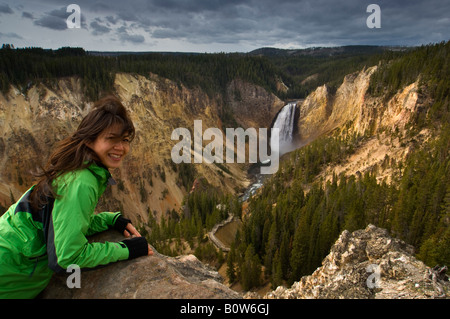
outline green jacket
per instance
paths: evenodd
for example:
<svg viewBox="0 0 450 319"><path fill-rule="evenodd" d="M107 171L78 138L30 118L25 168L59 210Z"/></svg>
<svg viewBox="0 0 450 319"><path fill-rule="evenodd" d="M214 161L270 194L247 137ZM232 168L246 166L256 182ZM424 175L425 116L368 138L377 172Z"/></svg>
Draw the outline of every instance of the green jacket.
<svg viewBox="0 0 450 319"><path fill-rule="evenodd" d="M105 230L113 226L120 213L105 212L94 215L95 208L111 177L108 170L93 163L87 168L64 174L55 180L56 192L60 197L50 201L40 212L33 212L28 202L29 195L34 186L30 189L0 217L0 298L34 298L45 288L54 272L65 272L70 265L75 264L82 268L92 268L128 258L130 250L122 243L89 243L86 237Z"/></svg>

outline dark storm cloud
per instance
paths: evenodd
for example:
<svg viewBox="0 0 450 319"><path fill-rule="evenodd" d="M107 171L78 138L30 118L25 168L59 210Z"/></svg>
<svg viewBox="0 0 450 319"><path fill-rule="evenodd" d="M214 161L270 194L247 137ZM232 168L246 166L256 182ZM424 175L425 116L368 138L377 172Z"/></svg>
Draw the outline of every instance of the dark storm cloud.
<svg viewBox="0 0 450 319"><path fill-rule="evenodd" d="M137 14L133 8L128 8L128 11L122 11L118 17L135 16L125 20L129 21L133 20L142 26L153 27L152 37L158 38L185 39L199 43L208 43L212 41L222 43L244 41L257 41L269 43L288 41L301 43L306 41L311 42L338 39L350 36L356 22L361 29L365 28L366 7L361 0L355 0L342 2L320 1L270 1L266 0L240 1L208 1L154 0L147 3L148 15Z"/></svg>
<svg viewBox="0 0 450 319"><path fill-rule="evenodd" d="M24 39L21 36L13 32L8 33L4 33L0 32L0 39L4 38L17 39Z"/></svg>
<svg viewBox="0 0 450 319"><path fill-rule="evenodd" d="M111 28L110 28L105 25L103 25L101 19L96 19L90 23L91 31L92 29L92 34L97 35L102 35L111 31Z"/></svg>
<svg viewBox="0 0 450 319"><path fill-rule="evenodd" d="M45 12L42 16L34 21L35 25L55 30L60 31L67 30L67 19L73 11L67 12L67 7L63 7L61 8L55 9L49 12ZM81 11L81 27L86 29L86 19Z"/></svg>
<svg viewBox="0 0 450 319"><path fill-rule="evenodd" d="M0 4L0 14L12 14L14 13L12 9L10 8L8 4Z"/></svg>
<svg viewBox="0 0 450 319"><path fill-rule="evenodd" d="M144 42L145 40L144 36L142 35L134 34L130 34L128 31L126 26L121 26L117 31L117 35L119 36L119 40L122 42L128 42L134 44L139 44Z"/></svg>
<svg viewBox="0 0 450 319"><path fill-rule="evenodd" d="M198 44L243 44L254 47L280 45L299 47L322 45L375 44L392 44L413 45L448 40L450 36L450 20L447 15L450 10L450 0L431 0L427 1L411 0L406 1L380 0L348 0L344 1L322 0L153 0L96 0L77 0L76 2L89 19L87 29L95 36L100 37L106 35L120 41L131 43L145 43L154 39L182 40L186 42ZM61 5L61 0L42 0L48 6L54 5L56 9L39 16L33 12L34 17L38 17L34 24L57 30L66 29L66 21L68 14L64 8L58 9ZM367 6L373 2L381 7L381 29L369 29L366 24L366 19L371 14L366 12ZM0 13L12 10L8 5L0 5Z"/></svg>
<svg viewBox="0 0 450 319"><path fill-rule="evenodd" d="M35 23L33 24L40 26L55 30L66 30L67 28L67 24L66 22L68 15L65 7L57 9L56 9L46 13L41 17L33 22Z"/></svg>
<svg viewBox="0 0 450 319"><path fill-rule="evenodd" d="M33 14L24 11L23 13L22 11L22 17L27 18L33 20L34 18Z"/></svg>
<svg viewBox="0 0 450 319"><path fill-rule="evenodd" d="M116 17L110 16L106 16L105 19L110 23L114 25L118 23L117 22L120 20Z"/></svg>

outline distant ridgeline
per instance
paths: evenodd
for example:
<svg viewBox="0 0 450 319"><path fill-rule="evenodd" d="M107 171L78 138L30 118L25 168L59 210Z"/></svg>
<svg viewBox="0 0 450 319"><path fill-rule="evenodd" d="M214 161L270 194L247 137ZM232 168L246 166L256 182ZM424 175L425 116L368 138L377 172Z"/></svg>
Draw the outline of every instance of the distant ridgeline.
<svg viewBox="0 0 450 319"><path fill-rule="evenodd" d="M209 54L169 53L116 54L95 52L91 54L80 48L63 48L56 50L45 50L41 48L34 48L14 49L9 45L4 45L0 51L0 90L4 93L8 91L10 84L15 85L25 90L33 83L62 77L73 76L80 77L83 81L87 98L95 101L103 92L112 90L115 72L135 73L147 76L151 73L157 74L191 88L197 86L212 96L216 93L222 93L228 83L235 78L239 78L261 86L272 92L276 91L276 80L280 75L279 71L265 57L258 57L241 54Z"/></svg>
<svg viewBox="0 0 450 319"><path fill-rule="evenodd" d="M211 96L223 92L230 81L237 78L259 85L283 99L303 98L318 86L326 83L332 88L338 86L346 74L359 70L363 67L377 64L380 59L391 59L406 53L406 49L383 47L359 46L297 50L262 49L247 53L218 53L214 54L182 53L158 53L144 52L140 53L112 52L87 52L83 49L66 47L56 50L37 48L16 48L8 44L3 44L0 54L0 91L6 93L12 84L25 91L34 83L62 77L75 76L82 78L87 99L95 100L104 92L112 91L115 72L137 73L146 76L151 72L189 87L199 87ZM289 87L288 91L278 91L277 86L280 80ZM312 75L314 79L301 83Z"/></svg>

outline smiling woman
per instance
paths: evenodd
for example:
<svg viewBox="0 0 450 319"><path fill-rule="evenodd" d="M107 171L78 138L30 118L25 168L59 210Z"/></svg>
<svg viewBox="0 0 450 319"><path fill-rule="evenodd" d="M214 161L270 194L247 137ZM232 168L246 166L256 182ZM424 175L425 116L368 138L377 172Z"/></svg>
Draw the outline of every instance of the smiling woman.
<svg viewBox="0 0 450 319"><path fill-rule="evenodd" d="M81 268L92 268L121 260L131 259L153 253L145 238L140 235L130 221L122 216L120 212L107 212L93 214L99 199L112 179L108 169L118 167L128 152L134 135L134 127L123 105L115 97L108 97L97 102L91 112L84 118L76 131L60 143L50 157L37 182L14 204L0 218L0 298L34 298L45 288L54 272L62 272L75 265ZM89 243L86 236L109 229L114 228L128 237L134 237L120 242Z"/></svg>
<svg viewBox="0 0 450 319"><path fill-rule="evenodd" d="M93 150L98 157L101 162L108 168L115 168L119 167L124 156L129 152L130 146L130 138L128 133L123 134L122 129L119 125L116 125L106 130L93 142L86 145Z"/></svg>
<svg viewBox="0 0 450 319"><path fill-rule="evenodd" d="M42 173L37 176L40 178L31 196L31 203L34 209L38 209L46 203L48 196L55 197L56 195L53 191L53 182L56 177L65 173L76 170L89 167L93 162L101 165L107 168L114 168L119 166L122 158L128 153L129 147L128 143L134 138L135 131L134 126L126 110L119 100L111 96L102 99L96 102L92 111L84 117L76 131L69 137L60 142L56 149L50 157L47 164Z"/></svg>

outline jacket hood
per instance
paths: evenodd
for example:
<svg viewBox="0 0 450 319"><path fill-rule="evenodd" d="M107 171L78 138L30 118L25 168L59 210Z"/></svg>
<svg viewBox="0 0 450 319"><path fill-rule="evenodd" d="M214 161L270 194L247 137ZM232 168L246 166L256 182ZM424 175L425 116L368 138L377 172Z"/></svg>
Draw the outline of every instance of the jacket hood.
<svg viewBox="0 0 450 319"><path fill-rule="evenodd" d="M116 183L114 179L112 177L110 172L109 171L102 163L92 162L92 164L88 166L89 171L90 171L101 181L105 184L111 185L115 185Z"/></svg>

